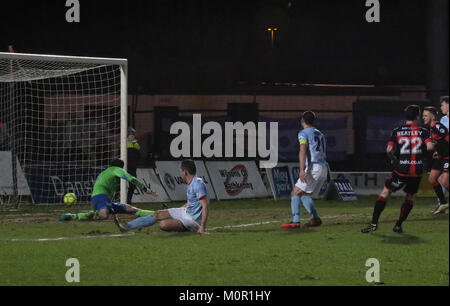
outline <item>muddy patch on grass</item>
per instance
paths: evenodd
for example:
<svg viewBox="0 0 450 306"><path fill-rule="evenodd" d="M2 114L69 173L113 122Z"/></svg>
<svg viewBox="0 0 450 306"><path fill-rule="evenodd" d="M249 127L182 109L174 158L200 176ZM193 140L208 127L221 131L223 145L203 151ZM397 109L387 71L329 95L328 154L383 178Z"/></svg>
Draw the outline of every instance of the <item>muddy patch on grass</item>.
<svg viewBox="0 0 450 306"><path fill-rule="evenodd" d="M16 214L0 215L0 225L11 224L37 224L44 223L57 222L58 220L58 216L53 214L45 213L35 213L31 214L29 213L25 213L23 214Z"/></svg>

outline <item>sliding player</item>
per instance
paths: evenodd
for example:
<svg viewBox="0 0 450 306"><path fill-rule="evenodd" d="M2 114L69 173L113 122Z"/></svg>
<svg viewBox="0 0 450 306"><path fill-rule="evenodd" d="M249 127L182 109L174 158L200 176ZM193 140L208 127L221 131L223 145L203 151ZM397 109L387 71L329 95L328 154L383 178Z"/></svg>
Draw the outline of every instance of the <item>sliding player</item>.
<svg viewBox="0 0 450 306"><path fill-rule="evenodd" d="M147 188L133 176L123 170L124 162L119 159L114 159L111 163L110 167L100 173L95 183L91 197L91 202L95 210L95 212L62 215L60 218L61 221L98 219L103 220L107 219L111 213L115 215L116 213L134 214L139 217L148 215L153 213L154 211L142 210L127 204L116 203L111 201L114 195L117 191L120 185L120 179L124 179L138 188L143 192L153 195L155 195L155 193Z"/></svg>
<svg viewBox="0 0 450 306"><path fill-rule="evenodd" d="M183 206L179 208L173 208L165 210L156 211L154 214L138 218L130 222L124 226L115 219L116 224L122 232L151 226L158 222L160 230L181 232L186 231L195 231L201 234L205 234L206 225L208 217L208 204L209 202L206 187L202 179L196 176L196 167L194 161L190 160L186 160L181 163L179 170L182 178L188 184L187 195L187 203Z"/></svg>
<svg viewBox="0 0 450 306"><path fill-rule="evenodd" d="M449 187L449 134L447 128L439 122L437 120L438 116L438 112L436 108L432 106L424 108L423 117L424 124L429 126L430 130L430 138L432 142L434 150L432 168L429 177L429 181L433 188L439 200L439 207L435 209L434 214L438 214L443 212L448 208L448 204L441 186L442 184L448 191Z"/></svg>
<svg viewBox="0 0 450 306"><path fill-rule="evenodd" d="M308 223L302 226L320 226L322 222L316 210L312 199L310 195L318 193L323 185L327 181L328 169L326 159L326 144L324 135L317 129L313 125L316 117L314 113L310 111L305 111L301 117L301 123L303 130L299 132L298 136L300 144L299 161L299 165L300 169L299 178L291 194L291 208L293 216L293 220L289 223L279 226L282 228L300 228L300 201L312 217Z"/></svg>
<svg viewBox="0 0 450 306"><path fill-rule="evenodd" d="M424 163L426 155L426 151L432 149L431 142L428 130L416 125L420 115L420 107L416 105L410 105L405 110L406 123L393 130L392 135L387 145L386 153L393 163L393 171L386 181L385 186L375 204L371 223L360 231L364 234L378 230L378 220L386 205L388 198L392 193L402 189L407 193L406 197L400 211L400 216L393 229L394 233L403 233L402 224L407 218L413 207L413 203L414 197L418 190L424 170Z"/></svg>

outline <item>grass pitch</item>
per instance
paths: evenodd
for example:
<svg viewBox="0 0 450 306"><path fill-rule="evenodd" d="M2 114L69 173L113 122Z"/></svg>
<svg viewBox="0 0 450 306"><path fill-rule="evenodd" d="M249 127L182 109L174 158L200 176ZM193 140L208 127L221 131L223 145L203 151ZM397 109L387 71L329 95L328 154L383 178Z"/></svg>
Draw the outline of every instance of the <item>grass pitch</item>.
<svg viewBox="0 0 450 306"><path fill-rule="evenodd" d="M280 224L290 221L290 202L286 200L277 202L267 199L212 202L210 206L209 235L200 235L193 233L168 233L160 231L157 226L130 235L115 237L110 235L120 234L111 220L100 222L58 222L58 216L68 209L57 210L29 208L18 211L0 211L0 285L133 285L260 286L371 285L366 280L366 259L377 258L380 264L380 285L449 285L449 215L432 216L430 212L434 206L435 199L418 198L408 220L404 224L404 234L396 234L391 230L399 214L402 198L391 198L381 217L379 231L361 235L360 230L370 219L376 197L360 197L359 202L316 201L316 206L323 220L322 227L297 230L279 229ZM66 262L68 258L77 258L80 263L80 283L66 283L65 276L67 271ZM137 205L149 209L161 209L161 204ZM303 209L302 218L308 218L307 214ZM89 206L78 208L85 211ZM170 207L178 206L171 202Z"/></svg>

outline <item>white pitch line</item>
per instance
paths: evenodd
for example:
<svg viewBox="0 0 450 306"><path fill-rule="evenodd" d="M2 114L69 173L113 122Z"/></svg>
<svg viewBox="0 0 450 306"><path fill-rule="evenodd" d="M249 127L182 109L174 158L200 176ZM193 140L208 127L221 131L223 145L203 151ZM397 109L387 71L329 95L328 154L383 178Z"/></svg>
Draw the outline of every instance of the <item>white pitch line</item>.
<svg viewBox="0 0 450 306"><path fill-rule="evenodd" d="M4 239L0 240L0 241L17 242L42 242L51 241L74 240L82 239L103 238L117 238L131 236L135 234L134 232L129 232L131 233L123 234L102 235L92 236L66 237L50 238L28 239ZM279 223L282 221L264 221L262 222L246 224L231 225L209 228L206 230L211 231L215 231L221 229L227 229L247 227L262 225L273 223ZM323 219L329 219L333 218L340 217L340 214L335 216L330 216L320 217Z"/></svg>
<svg viewBox="0 0 450 306"><path fill-rule="evenodd" d="M117 234L105 235L89 236L67 237L48 238L26 239L18 239L14 238L10 239L3 239L0 241L17 242L44 242L53 241L74 240L90 239L97 238L115 238L126 237L135 235L134 231L127 234Z"/></svg>
<svg viewBox="0 0 450 306"><path fill-rule="evenodd" d="M220 229L226 229L235 228L248 227L252 226L263 225L273 223L278 223L282 221L266 221L264 222L263 222L247 224L234 225L224 226L211 228L207 229L210 231L214 231Z"/></svg>
<svg viewBox="0 0 450 306"><path fill-rule="evenodd" d="M101 238L115 238L126 237L135 235L134 231L126 234L99 235L95 236L64 237L50 238L25 239L18 239L14 238L10 239L3 239L0 241L15 242L46 242L53 241L76 240L86 239ZM211 231L215 231L219 229L226 229L235 228L248 227L252 226L263 225L277 222L281 221L268 221L264 222L255 223L247 224L233 225L210 228L207 230Z"/></svg>

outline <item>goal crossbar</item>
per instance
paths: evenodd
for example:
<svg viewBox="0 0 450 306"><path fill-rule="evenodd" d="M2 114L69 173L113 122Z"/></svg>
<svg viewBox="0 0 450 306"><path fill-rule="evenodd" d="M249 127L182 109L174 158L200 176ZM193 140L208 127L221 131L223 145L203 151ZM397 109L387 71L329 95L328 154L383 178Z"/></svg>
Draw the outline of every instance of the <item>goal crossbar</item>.
<svg viewBox="0 0 450 306"><path fill-rule="evenodd" d="M66 62L72 62L93 64L118 65L126 67L128 63L128 59L118 58L114 58L92 57L72 56L56 55L44 55L36 54L20 53L16 53L0 52L0 57L4 59L15 60L39 60L43 61Z"/></svg>

